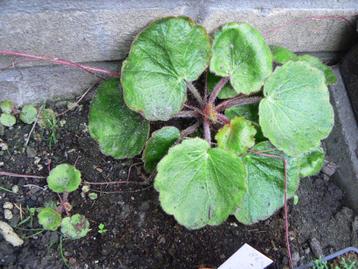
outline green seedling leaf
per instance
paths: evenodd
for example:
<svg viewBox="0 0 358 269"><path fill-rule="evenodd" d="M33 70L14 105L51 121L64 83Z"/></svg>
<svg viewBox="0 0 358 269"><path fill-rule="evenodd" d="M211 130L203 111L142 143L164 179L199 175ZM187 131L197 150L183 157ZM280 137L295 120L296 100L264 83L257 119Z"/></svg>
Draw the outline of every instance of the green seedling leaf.
<svg viewBox="0 0 358 269"><path fill-rule="evenodd" d="M66 217L62 219L61 227L61 231L63 235L70 239L74 240L79 239L87 235L90 230L90 226L89 222L84 215L76 214L70 217Z"/></svg>
<svg viewBox="0 0 358 269"><path fill-rule="evenodd" d="M332 69L328 66L322 63L320 59L316 57L309 55L301 55L303 56L298 56L296 60L298 61L302 61L307 63L323 72L323 73L325 77L325 81L327 85L331 85L335 84L337 79Z"/></svg>
<svg viewBox="0 0 358 269"><path fill-rule="evenodd" d="M132 111L125 105L122 95L122 90L117 79L111 79L104 82L98 87L96 95L91 104L89 115L89 126L88 126L91 137L99 143L100 149L103 154L111 156L117 159L131 158L139 154L142 150L149 135L149 122L142 118L139 114Z"/></svg>
<svg viewBox="0 0 358 269"><path fill-rule="evenodd" d="M128 58L123 62L121 75L121 80L124 91L124 99L129 108L133 110L144 114L144 117L149 120L167 120L180 111L186 99L186 83L197 79L206 68L208 64L210 56L210 43L208 35L205 29L190 19L185 17L167 17L156 21L152 23L140 33L132 44Z"/></svg>
<svg viewBox="0 0 358 269"><path fill-rule="evenodd" d="M323 150L320 146L318 148L310 152L304 154L299 158L300 162L300 175L301 177L305 177L312 176L318 174L323 166L325 158L325 155Z"/></svg>
<svg viewBox="0 0 358 269"><path fill-rule="evenodd" d="M104 224L102 223L101 222L98 226L98 233L103 234L107 232L107 230Z"/></svg>
<svg viewBox="0 0 358 269"><path fill-rule="evenodd" d="M189 229L197 229L207 225L217 225L223 222L238 206L247 189L247 176L246 169L241 159L234 154L218 148L210 148L210 146L205 140L198 138L191 138L183 141L182 143L171 148L168 153L159 163L157 167L158 174L155 179L154 184L155 189L159 192L159 197L161 205L165 212L174 216L177 221Z"/></svg>
<svg viewBox="0 0 358 269"><path fill-rule="evenodd" d="M16 124L16 120L15 116L11 115L12 114L2 113L0 116L0 124L4 125L2 126L10 127L14 126Z"/></svg>
<svg viewBox="0 0 358 269"><path fill-rule="evenodd" d="M88 196L90 199L91 200L96 200L98 197L97 193L92 192L88 194Z"/></svg>
<svg viewBox="0 0 358 269"><path fill-rule="evenodd" d="M272 72L272 54L262 35L254 28L248 24L244 23L228 23L221 28L215 35L212 48L212 56L210 64L210 70L217 75L223 77L230 77L230 81L232 86L237 93L242 93L247 94L259 91L264 81Z"/></svg>
<svg viewBox="0 0 358 269"><path fill-rule="evenodd" d="M80 171L75 168L74 166L67 164L60 164L50 171L50 173L48 177L47 178L47 182L49 187L52 191L57 193L68 192L72 192L78 189L79 186L81 182L81 175Z"/></svg>
<svg viewBox="0 0 358 269"><path fill-rule="evenodd" d="M62 218L60 213L54 209L50 208L42 208L38 214L38 220L45 230L55 231L61 226L61 222Z"/></svg>
<svg viewBox="0 0 358 269"><path fill-rule="evenodd" d="M293 197L293 204L296 205L299 203L299 196L295 194Z"/></svg>
<svg viewBox="0 0 358 269"><path fill-rule="evenodd" d="M264 136L268 138L275 147L291 156L297 156L303 153L309 152L320 145L320 141L328 136L334 124L334 118L333 109L329 100L329 93L325 83L325 79L322 72L306 63L302 62L288 62L280 67L276 68L275 72L266 80L264 88L264 94L265 98L259 103L259 120Z"/></svg>
<svg viewBox="0 0 358 269"><path fill-rule="evenodd" d="M144 163L145 170L149 173L154 171L158 162L166 155L170 147L177 141L180 136L180 131L176 127L168 126L160 129L152 133L151 138L147 141L145 149L144 149L142 158Z"/></svg>
<svg viewBox="0 0 358 269"><path fill-rule="evenodd" d="M9 100L5 100L0 102L0 108L3 113L10 114L12 113L14 106L13 102Z"/></svg>
<svg viewBox="0 0 358 269"><path fill-rule="evenodd" d="M283 159L268 157L269 154L283 158L289 158L276 149L267 141L258 144L252 149L252 153L247 154L243 159L248 171L248 190L245 194L244 198L235 213L235 217L243 224L252 224L268 218L284 205L284 166ZM288 160L288 186L287 193L289 198L293 197L299 185L299 171L297 163L294 159L290 158Z"/></svg>
<svg viewBox="0 0 358 269"><path fill-rule="evenodd" d="M41 128L46 129L52 129L57 128L57 121L56 114L52 109L48 108L46 109L42 109L39 114L39 116L38 123Z"/></svg>
<svg viewBox="0 0 358 269"><path fill-rule="evenodd" d="M287 62L292 60L293 61L297 60L298 56L295 53L288 49L283 47L272 45L270 48L272 53L273 59L273 61L279 64L283 64Z"/></svg>
<svg viewBox="0 0 358 269"><path fill-rule="evenodd" d="M237 94L237 93L230 84L229 81L222 89L219 94L218 97L220 99L226 99L231 98L239 94ZM208 88L208 92L211 93L218 82L220 81L221 77L219 77L212 73L208 72L207 83Z"/></svg>
<svg viewBox="0 0 358 269"><path fill-rule="evenodd" d="M229 124L225 124L217 133L215 137L218 143L218 147L237 154L242 154L244 153L255 144L255 140L256 130L253 124L249 121L242 117L236 117L231 120Z"/></svg>
<svg viewBox="0 0 358 269"><path fill-rule="evenodd" d="M25 123L27 124L31 124L36 121L37 115L37 109L32 105L24 105L21 110L20 116L20 120Z"/></svg>

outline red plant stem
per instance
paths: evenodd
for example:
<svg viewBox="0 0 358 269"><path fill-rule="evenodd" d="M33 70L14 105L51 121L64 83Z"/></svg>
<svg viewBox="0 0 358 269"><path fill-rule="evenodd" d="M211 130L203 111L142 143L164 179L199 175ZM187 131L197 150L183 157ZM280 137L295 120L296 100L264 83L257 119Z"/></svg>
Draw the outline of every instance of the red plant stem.
<svg viewBox="0 0 358 269"><path fill-rule="evenodd" d="M182 139L193 133L198 129L200 125L200 121L196 121L194 124L188 127L181 132L180 137Z"/></svg>
<svg viewBox="0 0 358 269"><path fill-rule="evenodd" d="M260 102L262 99L263 98L259 96L247 97L243 97L239 96L241 97L235 97L222 102L216 106L216 111L220 112L230 107L235 106L243 105L248 104L252 104Z"/></svg>
<svg viewBox="0 0 358 269"><path fill-rule="evenodd" d="M174 114L174 118L197 118L201 115L196 111L191 111L193 110L187 111L189 110L179 111L175 116Z"/></svg>
<svg viewBox="0 0 358 269"><path fill-rule="evenodd" d="M204 136L205 140L210 144L211 144L211 135L210 124L208 120L206 119L205 118L203 122Z"/></svg>
<svg viewBox="0 0 358 269"><path fill-rule="evenodd" d="M290 246L289 237L289 227L288 214L287 195L287 161L284 157L283 161L284 163L284 212L285 230L285 234L287 253L288 251L289 264L290 268L293 268L292 263L292 258Z"/></svg>
<svg viewBox="0 0 358 269"><path fill-rule="evenodd" d="M220 92L228 81L229 81L229 77L223 77L216 85L211 93L209 97L208 103L211 104L213 104L215 101Z"/></svg>
<svg viewBox="0 0 358 269"><path fill-rule="evenodd" d="M204 104L204 102L199 92L196 88L191 82L187 82L187 87L192 94L198 102L201 105L199 106L203 106Z"/></svg>
<svg viewBox="0 0 358 269"><path fill-rule="evenodd" d="M28 178L39 179L43 179L47 177L44 176L29 175L23 174L18 174L9 172L1 171L0 172L0 176L16 177L21 178Z"/></svg>
<svg viewBox="0 0 358 269"><path fill-rule="evenodd" d="M104 69L81 64L77 63L67 60L54 57L45 56L33 55L21 52L9 50L0 50L0 55L13 56L23 57L28 58L33 60L37 60L50 62L54 64L61 65L69 66L71 67L80 69L92 74L101 73L107 75L111 77L118 77L121 75L117 72L116 72Z"/></svg>
<svg viewBox="0 0 358 269"><path fill-rule="evenodd" d="M230 119L225 116L224 114L218 113L217 116L218 120L224 123L224 124L228 124L230 123Z"/></svg>
<svg viewBox="0 0 358 269"><path fill-rule="evenodd" d="M208 94L208 72L210 71L206 70L205 73L204 92L204 102L207 102Z"/></svg>

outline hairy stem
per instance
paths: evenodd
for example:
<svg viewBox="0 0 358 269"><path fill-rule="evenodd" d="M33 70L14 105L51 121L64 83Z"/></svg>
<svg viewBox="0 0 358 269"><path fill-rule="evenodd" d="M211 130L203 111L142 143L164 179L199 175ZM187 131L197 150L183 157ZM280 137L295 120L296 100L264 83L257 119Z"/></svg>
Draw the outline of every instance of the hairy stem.
<svg viewBox="0 0 358 269"><path fill-rule="evenodd" d="M174 118L196 118L200 117L200 115L197 111L187 110L183 110L185 111L181 111L174 115Z"/></svg>
<svg viewBox="0 0 358 269"><path fill-rule="evenodd" d="M262 97L258 96L249 97L245 97L239 96L240 97L235 97L222 102L216 106L216 110L219 112L224 110L230 107L235 106L250 104L252 104L260 102L262 99Z"/></svg>
<svg viewBox="0 0 358 269"><path fill-rule="evenodd" d="M204 104L204 102L199 92L196 88L191 82L187 82L187 87L192 94L201 106L205 105Z"/></svg>
<svg viewBox="0 0 358 269"><path fill-rule="evenodd" d="M67 60L54 57L45 56L33 55L21 52L9 50L0 50L0 55L10 56L14 56L28 58L28 59L44 61L53 63L53 64L69 66L71 67L80 69L92 74L101 73L107 75L111 77L118 77L120 76L118 72L116 72L100 68L90 66L77 63Z"/></svg>
<svg viewBox="0 0 358 269"><path fill-rule="evenodd" d="M203 122L204 136L205 140L210 144L211 144L211 137L210 122L206 119L205 118Z"/></svg>
<svg viewBox="0 0 358 269"><path fill-rule="evenodd" d="M285 234L287 253L288 251L289 264L290 268L294 268L292 266L292 258L290 246L289 237L289 227L288 214L287 195L287 161L284 157L283 161L284 163L284 212L285 230Z"/></svg>
<svg viewBox="0 0 358 269"><path fill-rule="evenodd" d="M209 98L208 102L211 104L213 104L215 101L220 92L228 81L229 81L229 77L223 77L216 85L210 95Z"/></svg>
<svg viewBox="0 0 358 269"><path fill-rule="evenodd" d="M228 124L230 123L230 119L225 116L224 114L219 113L218 112L217 117L219 121L225 123L223 124Z"/></svg>
<svg viewBox="0 0 358 269"><path fill-rule="evenodd" d="M182 139L193 133L197 130L200 125L200 121L199 120L197 121L192 125L183 130L180 135L180 139Z"/></svg>

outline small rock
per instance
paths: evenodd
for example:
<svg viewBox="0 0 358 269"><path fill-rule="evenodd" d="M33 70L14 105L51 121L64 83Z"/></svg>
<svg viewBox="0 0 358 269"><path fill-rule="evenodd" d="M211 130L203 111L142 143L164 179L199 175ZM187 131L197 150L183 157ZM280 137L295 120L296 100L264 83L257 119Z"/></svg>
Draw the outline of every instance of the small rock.
<svg viewBox="0 0 358 269"><path fill-rule="evenodd" d="M4 166L4 162L0 162L0 167Z"/></svg>
<svg viewBox="0 0 358 269"><path fill-rule="evenodd" d="M90 188L90 186L88 185L84 185L82 188L82 192L85 193L89 192Z"/></svg>
<svg viewBox="0 0 358 269"><path fill-rule="evenodd" d="M36 155L36 151L32 148L31 147L27 147L26 150L27 157L32 158L34 158Z"/></svg>
<svg viewBox="0 0 358 269"><path fill-rule="evenodd" d="M10 202L6 202L3 204L3 208L5 209L9 209L9 210L13 209L14 205Z"/></svg>
<svg viewBox="0 0 358 269"><path fill-rule="evenodd" d="M0 221L0 233L4 238L5 240L15 247L22 245L25 242L16 234L11 226L4 222Z"/></svg>
<svg viewBox="0 0 358 269"><path fill-rule="evenodd" d="M0 150L4 151L8 150L8 145L5 143L1 142L0 145Z"/></svg>
<svg viewBox="0 0 358 269"><path fill-rule="evenodd" d="M147 211L150 207L150 205L148 201L144 201L139 208L139 210L143 211Z"/></svg>
<svg viewBox="0 0 358 269"><path fill-rule="evenodd" d="M299 261L300 261L300 256L298 252L293 252L292 255L292 266L295 267L297 266Z"/></svg>
<svg viewBox="0 0 358 269"><path fill-rule="evenodd" d="M12 188L12 192L14 193L18 193L19 191L19 186L17 185L13 185Z"/></svg>
<svg viewBox="0 0 358 269"><path fill-rule="evenodd" d="M320 243L314 236L310 241L310 246L313 253L316 258L319 258L324 256L322 248Z"/></svg>
<svg viewBox="0 0 358 269"><path fill-rule="evenodd" d="M4 218L7 220L11 220L13 217L13 215L11 211L12 210L6 209L4 211Z"/></svg>

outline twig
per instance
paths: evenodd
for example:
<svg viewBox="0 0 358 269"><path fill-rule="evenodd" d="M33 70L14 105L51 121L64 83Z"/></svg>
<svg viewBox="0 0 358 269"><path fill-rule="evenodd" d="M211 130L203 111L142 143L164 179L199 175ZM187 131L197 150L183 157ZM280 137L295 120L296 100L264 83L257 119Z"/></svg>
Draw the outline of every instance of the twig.
<svg viewBox="0 0 358 269"><path fill-rule="evenodd" d="M209 97L209 99L208 103L213 104L215 101L220 92L228 81L229 81L229 77L224 77L220 79L220 80L216 85L211 93Z"/></svg>
<svg viewBox="0 0 358 269"><path fill-rule="evenodd" d="M217 118L219 121L225 123L223 124L228 124L230 123L230 119L225 116L224 114L218 113L217 114Z"/></svg>
<svg viewBox="0 0 358 269"><path fill-rule="evenodd" d="M216 110L219 112L224 110L230 107L235 106L243 105L248 104L252 104L257 103L261 101L262 97L258 96L248 97L237 96L239 97L235 97L222 102L216 106Z"/></svg>
<svg viewBox="0 0 358 269"><path fill-rule="evenodd" d="M283 161L284 165L284 211L285 229L285 235L287 251L288 252L289 264L290 268L293 268L292 263L292 258L290 246L289 237L289 227L288 214L287 195L287 161L284 157Z"/></svg>
<svg viewBox="0 0 358 269"><path fill-rule="evenodd" d="M205 118L203 122L204 136L205 140L210 144L211 144L211 137L210 124L208 120L206 119Z"/></svg>
<svg viewBox="0 0 358 269"><path fill-rule="evenodd" d="M43 106L41 106L39 111L36 116L36 118L29 133L25 142L25 143L24 147L26 148L28 144L32 134L35 128L39 118L40 113L42 112Z"/></svg>
<svg viewBox="0 0 358 269"><path fill-rule="evenodd" d="M204 83L204 101L207 102L208 94L208 71L209 73L208 68L205 72Z"/></svg>
<svg viewBox="0 0 358 269"><path fill-rule="evenodd" d="M186 83L187 87L192 94L201 106L203 106L204 103L202 98L200 94L193 84L190 82L188 82Z"/></svg>
<svg viewBox="0 0 358 269"><path fill-rule="evenodd" d="M145 182L138 182L123 180L119 180L115 181L95 182L84 181L85 184L94 185L108 185L125 184L130 184L143 185L147 185L147 183Z"/></svg>
<svg viewBox="0 0 358 269"><path fill-rule="evenodd" d="M41 176L32 175L20 174L12 173L10 172L0 171L0 176L16 177L21 178L28 178L39 179L43 179L47 177Z"/></svg>
<svg viewBox="0 0 358 269"><path fill-rule="evenodd" d="M85 71L91 74L101 73L107 75L111 77L119 77L119 73L117 72L112 71L100 68L93 67L73 62L68 60L62 59L55 57L43 56L27 54L27 53L9 50L0 50L0 55L13 56L23 57L35 60L45 61L53 63L53 64L69 66L71 67L80 69Z"/></svg>
<svg viewBox="0 0 358 269"><path fill-rule="evenodd" d="M78 105L89 92L93 89L98 86L99 82L103 79L100 78L81 95L79 99L75 102L75 106L74 107L78 106ZM70 111L74 109L75 108L70 108L56 115L58 116L62 116Z"/></svg>
<svg viewBox="0 0 358 269"><path fill-rule="evenodd" d="M131 175L132 166L133 167L134 167L142 163L140 162L136 162L138 163L131 164L128 170L127 181L128 182Z"/></svg>
<svg viewBox="0 0 358 269"><path fill-rule="evenodd" d="M141 189L135 190L129 190L113 191L108 191L94 190L92 189L93 192L96 192L104 194L109 194L126 193L134 193L144 191L149 189L153 186L151 185L149 186L147 186Z"/></svg>

